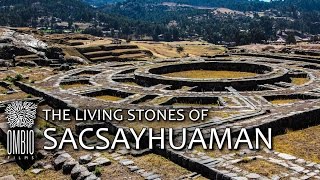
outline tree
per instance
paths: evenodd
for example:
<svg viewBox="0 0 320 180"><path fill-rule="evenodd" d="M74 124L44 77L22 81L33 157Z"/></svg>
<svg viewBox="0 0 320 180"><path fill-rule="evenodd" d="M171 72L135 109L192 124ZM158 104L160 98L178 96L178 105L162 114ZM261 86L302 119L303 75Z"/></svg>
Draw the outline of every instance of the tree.
<svg viewBox="0 0 320 180"><path fill-rule="evenodd" d="M319 41L319 37L317 36L312 36L311 39L312 42L315 42Z"/></svg>
<svg viewBox="0 0 320 180"><path fill-rule="evenodd" d="M172 41L172 34L168 31L166 31L163 36L164 40L165 41L169 42Z"/></svg>
<svg viewBox="0 0 320 180"><path fill-rule="evenodd" d="M71 29L72 29L73 22L72 19L69 19L68 22L68 28Z"/></svg>
<svg viewBox="0 0 320 180"><path fill-rule="evenodd" d="M179 32L177 28L173 28L175 29L172 29L172 38L174 41L178 41L179 39Z"/></svg>
<svg viewBox="0 0 320 180"><path fill-rule="evenodd" d="M131 34L131 31L128 25L124 25L124 27L122 29L122 33L123 35L127 35Z"/></svg>
<svg viewBox="0 0 320 180"><path fill-rule="evenodd" d="M154 41L159 41L159 37L157 37L161 34L161 30L159 26L156 26L156 27L153 32L152 36Z"/></svg>
<svg viewBox="0 0 320 180"><path fill-rule="evenodd" d="M97 28L86 28L83 32L84 34L88 34L96 36L103 36L103 33L101 29Z"/></svg>
<svg viewBox="0 0 320 180"><path fill-rule="evenodd" d="M132 39L132 37L131 36L127 36L126 41L128 43L130 43Z"/></svg>
<svg viewBox="0 0 320 180"><path fill-rule="evenodd" d="M296 40L294 34L290 33L292 34L289 34L286 40L286 44L296 44Z"/></svg>

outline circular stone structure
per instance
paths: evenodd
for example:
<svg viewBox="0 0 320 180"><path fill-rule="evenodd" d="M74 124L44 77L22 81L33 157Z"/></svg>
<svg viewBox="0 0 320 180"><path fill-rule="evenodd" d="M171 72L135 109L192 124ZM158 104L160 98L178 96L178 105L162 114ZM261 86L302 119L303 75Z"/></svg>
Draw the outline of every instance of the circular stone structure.
<svg viewBox="0 0 320 180"><path fill-rule="evenodd" d="M210 137L212 128L216 129L221 137L226 128L232 128L232 134L239 134L242 128L248 129L248 135L254 139L256 134L254 130L258 128L265 132L272 127L272 135L283 134L288 129L298 130L320 124L320 71L320 59L313 59L309 57L300 58L282 54L235 54L217 58L189 58L163 59L150 61L108 62L95 65L84 66L51 76L40 82L30 84L23 82L16 82L23 91L43 98L53 107L70 109L74 114L76 109L80 111L91 109L154 109L158 110L171 109L181 109L188 110L197 108L209 110L208 120L194 123L189 121L157 123L138 121L129 123L113 121L108 122L98 121L82 121L76 124L77 132L85 128L91 127L95 129L106 126L113 133L118 129L122 127L126 134L130 134L129 128L174 128L176 137L174 141L179 143L183 132L181 128L186 128L190 138L196 127L200 128L205 138ZM276 176L287 178L301 179L307 175L298 168L299 172L288 166L299 167L315 172L320 176L317 166L309 166L310 162L306 160L298 165L296 159L285 160L275 151L243 151L243 156L233 153L225 155L220 155L209 161L215 161L213 168L209 168L206 154L200 157L198 151L175 151L169 149L160 154L177 163L181 163L185 168L198 167L197 172L204 173L203 169L208 170L209 180L218 177L234 178L234 173L238 177L244 177L248 176L249 171L239 166L240 170L231 172L229 166L231 161L241 163L240 158L254 157L275 164L278 169L280 164L273 163L286 161L285 165L280 165L290 172ZM253 72L257 76L238 79L194 79L171 77L167 77L165 73L180 72L192 69L202 69ZM61 87L69 84L81 84L67 89ZM113 98L99 98L99 96L108 96ZM206 160L195 161L194 158ZM225 91L217 91L218 88ZM199 91L207 88L207 91ZM262 176L261 179L268 179ZM231 173L233 177L228 177Z"/></svg>
<svg viewBox="0 0 320 180"><path fill-rule="evenodd" d="M286 82L290 81L288 70L279 67L269 66L257 63L237 62L204 61L202 62L198 62L172 63L164 65L157 65L139 68L134 73L136 82L141 85L146 86L152 86L158 84L163 84L170 85L178 87L187 86L196 86L202 91L224 91L226 87L232 87L238 90L254 90L258 89L258 85L263 84L272 84L281 81ZM187 71L191 70L195 70L226 71L241 72L254 73L258 75L254 76L238 78L194 78L174 77L168 76L165 74Z"/></svg>

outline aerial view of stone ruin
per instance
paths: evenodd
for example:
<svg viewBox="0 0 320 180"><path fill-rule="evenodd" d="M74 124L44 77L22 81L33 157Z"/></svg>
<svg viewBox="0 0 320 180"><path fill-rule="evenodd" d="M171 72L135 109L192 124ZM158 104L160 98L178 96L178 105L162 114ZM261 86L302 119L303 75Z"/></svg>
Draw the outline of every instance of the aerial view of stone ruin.
<svg viewBox="0 0 320 180"><path fill-rule="evenodd" d="M0 0L0 180L60 179L85 180L129 180L190 179L201 180L210 179L227 180L266 179L279 180L320 179L320 0L253 1L245 0L100 0ZM191 112L201 112L195 121L187 114ZM213 136L219 141L213 143Z"/></svg>

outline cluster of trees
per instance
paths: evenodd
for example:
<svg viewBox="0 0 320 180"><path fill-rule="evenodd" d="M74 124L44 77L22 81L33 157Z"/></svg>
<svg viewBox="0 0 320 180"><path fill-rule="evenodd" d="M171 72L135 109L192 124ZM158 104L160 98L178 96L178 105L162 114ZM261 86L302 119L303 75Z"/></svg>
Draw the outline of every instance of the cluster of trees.
<svg viewBox="0 0 320 180"><path fill-rule="evenodd" d="M83 1L89 4L89 5L96 6L100 6L104 5L108 3L113 3L120 2L123 0L85 0Z"/></svg>
<svg viewBox="0 0 320 180"><path fill-rule="evenodd" d="M306 11L314 11L312 10L320 11L320 0L272 0L269 2L258 0L117 0L118 2L122 2L121 5L133 2L137 4L141 3L146 4L160 4L164 2L171 2L179 4L184 4L197 6L218 7L223 7L235 10L244 11L260 11L270 9L289 9L296 6L299 10ZM105 4L111 1L109 0L105 0ZM90 1L96 1L92 0Z"/></svg>
<svg viewBox="0 0 320 180"><path fill-rule="evenodd" d="M277 31L281 30L290 29L301 31L303 33L320 34L319 23L320 25L320 0L274 0L268 3L257 0L192 0L128 0L113 4L106 5L99 8L95 8L85 3L81 0L58 1L54 0L0 0L0 25L17 26L41 26L45 23L38 20L39 17L56 17L71 24L74 22L90 22L95 25L82 32L102 37L104 31L119 30L117 37L129 39L137 39L145 37L151 37L155 40L174 41L189 38L202 38L212 43L231 42L238 44L259 43L268 40L275 40ZM161 3L168 1L193 5L208 6L225 7L245 12L251 10L258 11L268 9L273 9L273 13L282 18L275 18L267 16L260 17L256 14L252 17L243 15L227 14L213 14L211 9L202 9L191 7L173 7L161 5ZM85 0L94 3L102 3L103 0Z"/></svg>
<svg viewBox="0 0 320 180"><path fill-rule="evenodd" d="M216 1L208 0L129 0L115 4L107 5L101 8L104 12L121 15L134 19L138 19L145 22L149 22L150 25L157 24L153 32L147 31L145 33L152 36L154 40L159 40L159 34L164 40L168 41L192 37L196 36L201 37L210 42L216 43L223 42L232 42L239 44L258 43L269 40L276 40L276 32L287 29L294 29L303 33L320 34L320 30L318 27L320 23L320 8L312 7L318 4L320 0L305 1L301 0L274 0L269 3L257 0L214 0ZM194 7L172 6L172 7L161 5L164 2L171 2L183 4L188 4L198 6L225 7L243 12L252 11L261 11L271 9L275 17L266 16L260 17L256 14L252 17L241 15L221 15L211 14L212 10L201 9ZM174 27L167 26L173 20L177 22L178 26Z"/></svg>
<svg viewBox="0 0 320 180"><path fill-rule="evenodd" d="M121 26L130 22L128 18L120 16L115 17L111 15L104 12L101 12L80 0L57 1L55 0L0 0L0 25L9 26L39 26L43 25L43 22L39 21L39 17L55 17L67 22L84 22L103 23L105 28L117 28Z"/></svg>

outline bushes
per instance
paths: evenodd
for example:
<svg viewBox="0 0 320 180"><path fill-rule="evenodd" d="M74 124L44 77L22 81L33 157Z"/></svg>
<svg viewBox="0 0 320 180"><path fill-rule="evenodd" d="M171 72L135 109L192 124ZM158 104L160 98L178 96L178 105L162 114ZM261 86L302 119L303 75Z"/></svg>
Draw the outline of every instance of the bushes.
<svg viewBox="0 0 320 180"><path fill-rule="evenodd" d="M14 81L20 81L24 78L23 77L21 74L17 74L14 79L16 80Z"/></svg>
<svg viewBox="0 0 320 180"><path fill-rule="evenodd" d="M101 167L97 166L94 171L93 173L98 177L101 176L102 172L102 171Z"/></svg>
<svg viewBox="0 0 320 180"><path fill-rule="evenodd" d="M184 47L180 46L179 45L176 49L176 50L179 54L184 51Z"/></svg>
<svg viewBox="0 0 320 180"><path fill-rule="evenodd" d="M9 75L5 78L2 80L6 81L14 83L14 82L23 80L24 78L21 74L17 74L15 77L9 76Z"/></svg>

